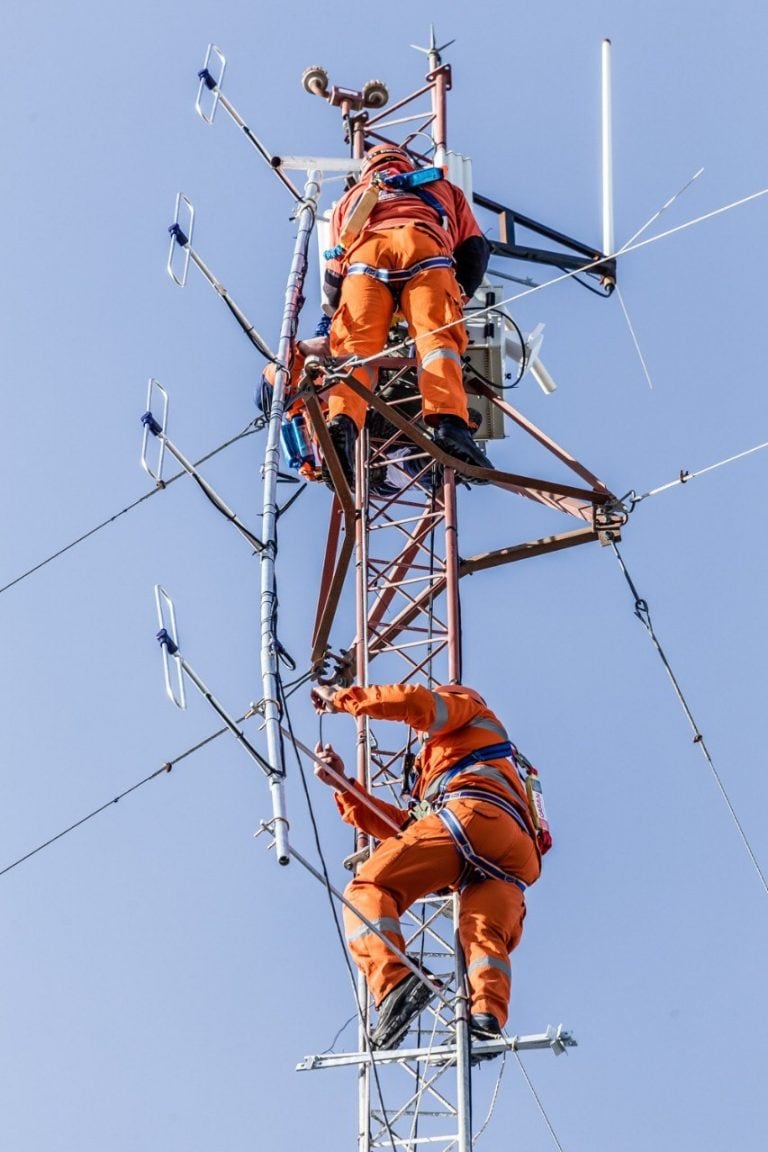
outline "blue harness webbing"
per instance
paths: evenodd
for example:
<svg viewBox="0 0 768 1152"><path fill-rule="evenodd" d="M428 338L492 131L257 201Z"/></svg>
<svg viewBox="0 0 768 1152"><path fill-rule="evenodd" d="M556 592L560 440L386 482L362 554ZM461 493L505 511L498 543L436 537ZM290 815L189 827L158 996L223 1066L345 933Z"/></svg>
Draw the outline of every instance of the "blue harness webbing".
<svg viewBox="0 0 768 1152"><path fill-rule="evenodd" d="M450 268L454 265L452 258L448 256L433 256L425 259L405 269L386 269L376 268L362 262L350 264L346 270L344 275L367 275L388 285L393 284L397 285L405 283L420 272L435 268Z"/></svg>
<svg viewBox="0 0 768 1152"><path fill-rule="evenodd" d="M442 225L447 217L447 211L438 198L422 187L420 188L414 188L413 191L431 208L437 213Z"/></svg>
<svg viewBox="0 0 768 1152"><path fill-rule="evenodd" d="M447 808L443 808L437 814L449 833L459 853L471 869L479 871L484 878L493 878L518 887L521 892L525 892L526 886L520 879L512 875L486 859L475 852L458 817ZM460 890L465 887L474 880L472 875L460 880Z"/></svg>

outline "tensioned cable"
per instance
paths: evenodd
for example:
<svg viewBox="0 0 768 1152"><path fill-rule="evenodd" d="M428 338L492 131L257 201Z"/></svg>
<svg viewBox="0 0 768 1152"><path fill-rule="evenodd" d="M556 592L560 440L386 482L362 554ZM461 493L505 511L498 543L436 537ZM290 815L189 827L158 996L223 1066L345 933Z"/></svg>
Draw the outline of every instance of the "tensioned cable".
<svg viewBox="0 0 768 1152"><path fill-rule="evenodd" d="M649 219L646 223L631 236L619 250L618 254L622 253L646 231L668 208L672 206L693 183L701 176L704 171L702 166L688 181L681 189L667 200Z"/></svg>
<svg viewBox="0 0 768 1152"><path fill-rule="evenodd" d="M714 762L682 691L653 628L647 602L640 597L624 563L615 540L610 542L622 572L635 599L635 614L644 626L663 664L678 699L694 734L693 742L699 745L713 775L718 787L765 891L768 895L768 882L762 871L748 839L715 766Z"/></svg>
<svg viewBox="0 0 768 1152"><path fill-rule="evenodd" d="M634 328L624 301L619 285L617 283L616 288L616 293L638 356L649 387L653 391L653 383Z"/></svg>
<svg viewBox="0 0 768 1152"><path fill-rule="evenodd" d="M177 764L199 750L229 731L229 728L220 728L193 746L171 760L166 760L165 764L121 793L100 806L81 819L75 821L75 824L70 824L68 828L64 828L49 840L28 852L19 858L13 864L9 864L0 871L1 876L28 860L31 856L35 856L45 848L49 847L64 836L85 824L94 817L110 808L125 796L129 796L132 792L153 780L162 773L169 772ZM295 681L290 682L295 685L285 694L286 698L293 695L304 683L311 674L311 671ZM248 711L235 722L241 723L252 718L258 711L258 706L254 712L254 707L252 704Z"/></svg>
<svg viewBox="0 0 768 1152"><path fill-rule="evenodd" d="M631 510L639 503L647 498L668 490L676 486L685 484L691 480L723 466L736 461L768 447L768 440L720 461L693 472L682 470L676 480L667 483L638 496L631 492L626 498L630 500Z"/></svg>
<svg viewBox="0 0 768 1152"><path fill-rule="evenodd" d="M0 588L0 595L78 545L164 489L177 480L188 473L182 469L124 508L65 546ZM239 433L196 461L193 466L198 467L219 453L245 437L261 430L261 418L257 418L252 421Z"/></svg>
<svg viewBox="0 0 768 1152"><path fill-rule="evenodd" d="M713 210L651 237L627 245L613 253L600 256L594 260L551 279L527 288L522 291L493 304L473 311L475 317L512 303L596 268L611 259L626 255L733 209L744 205L768 194L768 187ZM466 321L463 316L458 319L387 348L385 351L392 353L403 350L407 343L421 340L447 330ZM367 357L350 357L343 366L347 370L364 365L381 357L382 351Z"/></svg>
<svg viewBox="0 0 768 1152"><path fill-rule="evenodd" d="M161 767L71 825L0 870L0 877L7 873L87 822L161 774L170 772L173 767L220 736L229 731L228 727L223 727L188 749L176 757L164 763ZM248 712L236 722L241 723L247 719L252 713Z"/></svg>
<svg viewBox="0 0 768 1152"><path fill-rule="evenodd" d="M563 1148L540 1098L524 1066L517 1050L514 1050L514 1054L524 1077L538 1107L547 1126L554 1142L559 1152L564 1152Z"/></svg>

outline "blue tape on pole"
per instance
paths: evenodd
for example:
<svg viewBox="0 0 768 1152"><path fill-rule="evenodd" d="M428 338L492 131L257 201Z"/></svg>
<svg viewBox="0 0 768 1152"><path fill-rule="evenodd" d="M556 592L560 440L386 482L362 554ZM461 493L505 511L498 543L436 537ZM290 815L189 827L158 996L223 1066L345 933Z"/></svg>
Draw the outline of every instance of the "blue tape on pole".
<svg viewBox="0 0 768 1152"><path fill-rule="evenodd" d="M203 82L207 89L212 91L216 89L218 85L206 67L198 72L198 78Z"/></svg>
<svg viewBox="0 0 768 1152"><path fill-rule="evenodd" d="M162 433L162 427L153 415L151 411L147 411L141 416L141 421L153 435L157 436Z"/></svg>
<svg viewBox="0 0 768 1152"><path fill-rule="evenodd" d="M165 628L164 628L157 632L156 637L161 646L165 646L169 654L173 656L178 652L178 645L173 640Z"/></svg>
<svg viewBox="0 0 768 1152"><path fill-rule="evenodd" d="M179 245L183 247L187 246L189 242L188 238L183 231L177 222L168 227L169 233L173 236Z"/></svg>

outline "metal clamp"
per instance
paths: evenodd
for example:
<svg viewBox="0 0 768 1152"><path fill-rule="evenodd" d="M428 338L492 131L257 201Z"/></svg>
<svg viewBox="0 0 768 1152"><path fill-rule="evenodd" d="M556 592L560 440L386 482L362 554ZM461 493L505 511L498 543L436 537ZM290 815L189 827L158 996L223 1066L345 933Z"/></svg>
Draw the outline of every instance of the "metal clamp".
<svg viewBox="0 0 768 1152"><path fill-rule="evenodd" d="M223 54L217 46L211 43L208 47L202 68L198 74L200 82L195 104L195 110L205 123L212 125L219 100L220 90L226 66L226 61ZM210 104L207 114L204 105ZM213 61L213 72L210 66Z"/></svg>
<svg viewBox="0 0 768 1152"><path fill-rule="evenodd" d="M148 382L146 408L141 418L144 428L142 440L141 465L145 471L158 485L162 485L162 471L165 449L165 434L168 424L168 412L169 400L167 392L156 379L150 378ZM153 467L148 458L149 439L150 435L158 441L157 460ZM160 421L156 419L152 411L153 396L156 390L160 394L162 407L162 417Z"/></svg>
<svg viewBox="0 0 768 1152"><path fill-rule="evenodd" d="M182 660L179 651L178 637L174 605L166 591L158 583L154 590L159 629L157 637L162 649L164 675L166 692L170 700L180 709L186 709L186 699L184 685ZM173 660L175 669L175 679L171 672L170 662Z"/></svg>
<svg viewBox="0 0 768 1152"><path fill-rule="evenodd" d="M167 264L167 270L169 275L178 286L185 287L187 279L194 223L194 208L190 200L182 193L178 193L175 202L174 222L168 229L171 236ZM181 278L177 275L175 265L179 262L174 260L177 248L181 248L185 252L182 265Z"/></svg>

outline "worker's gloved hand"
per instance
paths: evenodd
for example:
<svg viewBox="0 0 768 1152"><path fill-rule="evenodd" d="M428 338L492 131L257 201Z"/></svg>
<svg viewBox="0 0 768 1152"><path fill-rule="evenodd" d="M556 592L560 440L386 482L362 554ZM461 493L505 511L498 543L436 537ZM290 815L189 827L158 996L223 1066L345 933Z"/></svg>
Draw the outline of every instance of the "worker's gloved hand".
<svg viewBox="0 0 768 1152"><path fill-rule="evenodd" d="M314 773L318 780L325 784L333 787L340 791L346 790L349 783L344 773L344 764L341 758L330 744L322 745L318 742L315 747L315 752L317 759L314 765Z"/></svg>
<svg viewBox="0 0 768 1152"><path fill-rule="evenodd" d="M333 713L337 711L333 703L334 698L337 690L327 685L314 685L311 690L311 701L314 708L318 714L327 713Z"/></svg>

